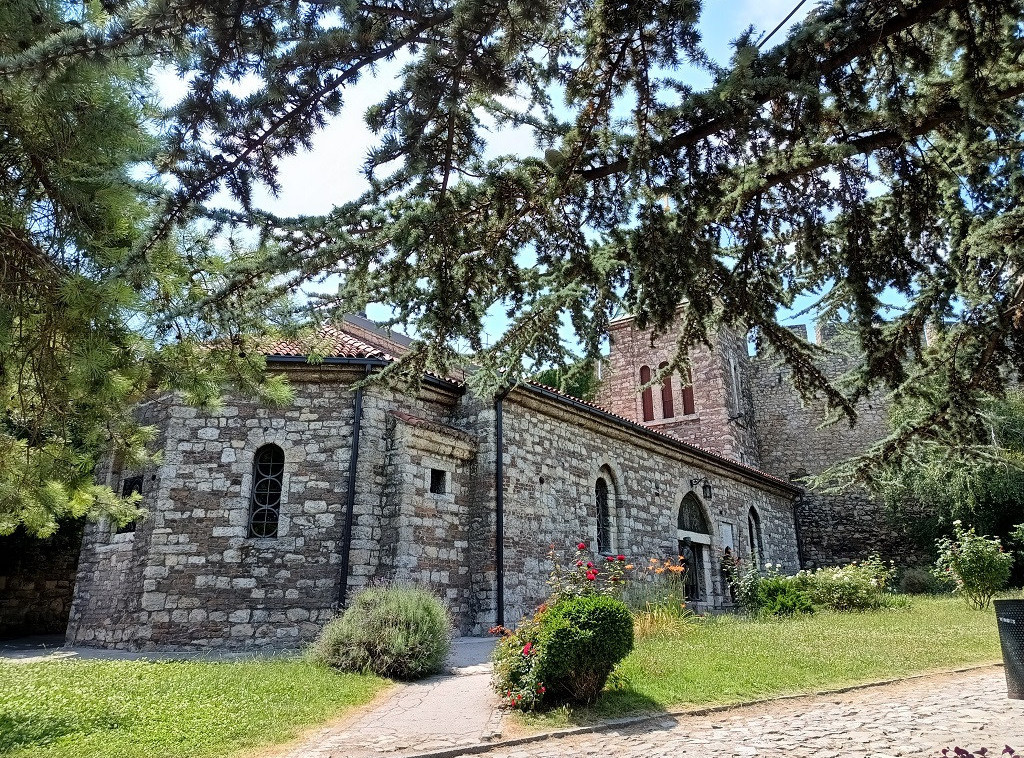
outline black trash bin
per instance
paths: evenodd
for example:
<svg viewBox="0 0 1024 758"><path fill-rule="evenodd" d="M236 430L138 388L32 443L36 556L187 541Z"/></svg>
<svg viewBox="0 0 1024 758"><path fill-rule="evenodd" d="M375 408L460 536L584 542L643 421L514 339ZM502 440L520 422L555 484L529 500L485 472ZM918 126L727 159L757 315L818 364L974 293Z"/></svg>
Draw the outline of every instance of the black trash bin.
<svg viewBox="0 0 1024 758"><path fill-rule="evenodd" d="M1012 699L1024 699L1024 600L996 600L994 603L1006 676L1008 697Z"/></svg>

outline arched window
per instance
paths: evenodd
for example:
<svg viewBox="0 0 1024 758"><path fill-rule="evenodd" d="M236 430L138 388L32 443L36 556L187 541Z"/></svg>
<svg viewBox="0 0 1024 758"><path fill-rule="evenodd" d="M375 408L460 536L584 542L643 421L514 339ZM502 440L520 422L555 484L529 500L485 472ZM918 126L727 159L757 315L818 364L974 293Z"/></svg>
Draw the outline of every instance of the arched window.
<svg viewBox="0 0 1024 758"><path fill-rule="evenodd" d="M698 601L707 599L708 578L705 568L709 565L711 537L710 529L700 502L693 493L689 493L681 500L677 518L677 534L679 554L685 563L684 588L687 599Z"/></svg>
<svg viewBox="0 0 1024 758"><path fill-rule="evenodd" d="M595 489L596 512L597 522L597 549L599 553L610 553L612 548L611 541L613 526L608 481L602 476L597 479Z"/></svg>
<svg viewBox="0 0 1024 758"><path fill-rule="evenodd" d="M759 515L755 508L751 507L748 512L748 535L751 552L751 559L758 568L763 567L765 562L762 530Z"/></svg>
<svg viewBox="0 0 1024 758"><path fill-rule="evenodd" d="M672 380L672 374L666 373L663 379L661 391L662 409L662 418L669 419L674 417L674 410ZM667 370L669 364L666 362L662 362L659 367L659 371L663 372Z"/></svg>
<svg viewBox="0 0 1024 758"><path fill-rule="evenodd" d="M268 444L258 449L254 457L249 522L249 537L277 537L278 528L282 495L284 464L285 459L283 450L275 444Z"/></svg>
<svg viewBox="0 0 1024 758"><path fill-rule="evenodd" d="M645 365L640 368L640 384L645 387L642 391L642 399L643 421L652 421L654 417L653 396L652 387L646 385L650 383L652 375L650 367Z"/></svg>
<svg viewBox="0 0 1024 758"><path fill-rule="evenodd" d="M695 413L694 396L694 392L692 382L692 376L689 368L686 368L684 376L684 383L682 389L683 411L684 415L691 415Z"/></svg>

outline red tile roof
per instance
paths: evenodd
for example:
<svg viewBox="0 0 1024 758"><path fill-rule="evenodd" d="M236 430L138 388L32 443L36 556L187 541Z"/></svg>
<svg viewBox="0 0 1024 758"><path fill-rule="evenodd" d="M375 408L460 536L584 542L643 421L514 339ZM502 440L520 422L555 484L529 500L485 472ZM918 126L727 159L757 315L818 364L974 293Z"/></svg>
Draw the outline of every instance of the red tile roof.
<svg viewBox="0 0 1024 758"><path fill-rule="evenodd" d="M306 339L296 339L280 340L264 347L265 355L269 358L284 356L295 357L304 357L313 352L332 358L360 358L390 361L396 357L347 332L335 325L328 324L321 327L316 334Z"/></svg>

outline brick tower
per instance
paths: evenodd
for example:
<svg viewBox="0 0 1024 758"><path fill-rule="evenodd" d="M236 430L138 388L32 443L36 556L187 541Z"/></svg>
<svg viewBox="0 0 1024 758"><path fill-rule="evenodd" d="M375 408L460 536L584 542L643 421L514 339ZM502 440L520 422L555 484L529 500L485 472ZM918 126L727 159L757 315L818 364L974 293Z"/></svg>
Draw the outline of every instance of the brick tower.
<svg viewBox="0 0 1024 758"><path fill-rule="evenodd" d="M758 446L753 426L754 419L749 377L750 370L746 339L724 327L720 329L711 349L701 346L690 351L690 378L674 373L661 384L640 390L675 353L676 335L672 329L652 339L651 330L638 330L632 316L611 321L609 332L610 352L603 366L597 402L613 412L661 432L719 453L752 466L759 466Z"/></svg>

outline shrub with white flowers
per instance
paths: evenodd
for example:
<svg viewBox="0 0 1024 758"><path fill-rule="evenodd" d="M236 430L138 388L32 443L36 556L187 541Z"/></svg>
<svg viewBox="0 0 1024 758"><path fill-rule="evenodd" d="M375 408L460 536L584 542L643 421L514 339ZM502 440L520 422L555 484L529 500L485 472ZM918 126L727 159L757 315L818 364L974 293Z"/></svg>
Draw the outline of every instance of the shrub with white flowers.
<svg viewBox="0 0 1024 758"><path fill-rule="evenodd" d="M979 609L987 608L992 597L1008 583L1013 562L1012 554L1005 552L998 538L977 535L974 528L964 529L961 520L955 520L954 524L954 539L947 537L937 540L939 557L936 563L935 572L938 577L953 580L956 585L956 591L963 595L970 606Z"/></svg>

